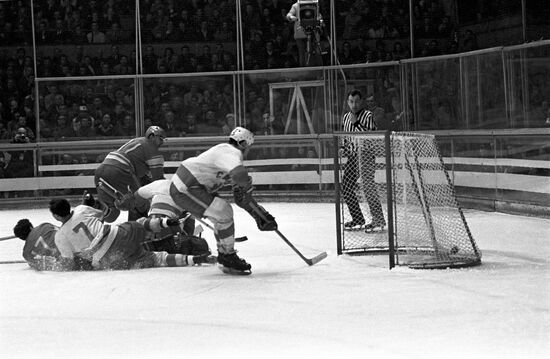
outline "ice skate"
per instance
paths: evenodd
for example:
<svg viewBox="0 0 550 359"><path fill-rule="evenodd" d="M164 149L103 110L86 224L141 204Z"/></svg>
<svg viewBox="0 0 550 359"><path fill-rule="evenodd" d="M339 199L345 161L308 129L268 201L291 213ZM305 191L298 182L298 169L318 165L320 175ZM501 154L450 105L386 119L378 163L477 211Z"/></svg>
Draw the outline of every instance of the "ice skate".
<svg viewBox="0 0 550 359"><path fill-rule="evenodd" d="M382 222L374 221L370 223L369 223L364 226L366 234L367 233L371 233L382 232L384 231L386 226L385 222Z"/></svg>
<svg viewBox="0 0 550 359"><path fill-rule="evenodd" d="M247 275L251 274L251 265L244 260L237 256L236 251L228 254L222 253L218 253L217 262L218 260L220 270L226 274L243 275Z"/></svg>
<svg viewBox="0 0 550 359"><path fill-rule="evenodd" d="M360 230L363 228L365 224L364 220L362 221L357 221L354 220L344 223L344 230L349 231L355 231Z"/></svg>

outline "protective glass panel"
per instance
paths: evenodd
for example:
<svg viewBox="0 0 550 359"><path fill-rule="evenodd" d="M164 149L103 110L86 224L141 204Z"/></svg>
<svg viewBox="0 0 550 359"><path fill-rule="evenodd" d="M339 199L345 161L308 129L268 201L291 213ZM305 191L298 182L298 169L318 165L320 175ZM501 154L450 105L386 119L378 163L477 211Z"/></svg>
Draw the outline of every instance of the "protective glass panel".
<svg viewBox="0 0 550 359"><path fill-rule="evenodd" d="M461 113L460 82L459 78L460 70L460 63L458 58L440 59L437 61L427 61L410 65L410 69L412 78L411 85L415 88L409 89L414 95L415 102L414 121L413 127L417 130L444 129L449 129L466 128L467 124Z"/></svg>
<svg viewBox="0 0 550 359"><path fill-rule="evenodd" d="M235 5L233 1L218 2L211 0L202 2L186 1L140 1L141 48L143 53L142 61L143 72L148 74L161 73L182 73L224 71L232 71L237 69L237 29Z"/></svg>
<svg viewBox="0 0 550 359"><path fill-rule="evenodd" d="M351 68L343 68L343 80L338 83L338 91L342 96L341 111L337 119L337 130L341 132L341 116L349 110L347 103L347 93L352 90L360 90L362 94L363 106L373 113L374 118L378 130L397 130L401 128L401 84L399 68L397 65L375 66L364 65Z"/></svg>
<svg viewBox="0 0 550 359"><path fill-rule="evenodd" d="M467 56L463 58L463 76L465 116L466 128L509 128L506 118L504 78L503 73L502 56L500 52L487 54L481 54L473 56Z"/></svg>
<svg viewBox="0 0 550 359"><path fill-rule="evenodd" d="M233 76L229 75L214 75L208 76L198 76L151 78L144 79L143 85L144 89L144 129L152 124L160 126L166 130L168 137L197 136L227 136L233 128L242 122L235 116L234 103L234 97Z"/></svg>
<svg viewBox="0 0 550 359"><path fill-rule="evenodd" d="M38 88L40 117L37 136L40 141L65 141L95 139L124 138L134 137L137 133L136 124L135 101L135 80L131 78L91 80L68 80L60 78L55 81L40 81Z"/></svg>
<svg viewBox="0 0 550 359"><path fill-rule="evenodd" d="M244 88L242 100L239 105L246 124L256 134L268 135L279 134L315 134L328 132L327 127L327 117L325 113L326 103L326 79L323 71L298 69L284 72L270 72L262 73L258 72L248 73L243 76Z"/></svg>

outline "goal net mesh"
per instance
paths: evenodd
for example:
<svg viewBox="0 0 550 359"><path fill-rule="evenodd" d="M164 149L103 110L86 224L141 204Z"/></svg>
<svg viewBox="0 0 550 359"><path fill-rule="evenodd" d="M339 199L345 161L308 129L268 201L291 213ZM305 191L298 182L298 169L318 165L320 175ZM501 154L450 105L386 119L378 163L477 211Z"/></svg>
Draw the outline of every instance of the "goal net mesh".
<svg viewBox="0 0 550 359"><path fill-rule="evenodd" d="M413 133L393 133L388 137L390 152L386 152L386 137L382 134L353 134L337 135L341 150L340 183L341 219L340 247L342 253L379 252L388 252L394 256L396 265L407 265L414 268L438 268L472 266L480 263L481 254L472 236L462 211L457 202L454 188L446 170L433 135ZM391 181L386 179L389 160ZM388 221L388 214L390 209L394 221ZM391 249L389 237L392 233L393 244Z"/></svg>

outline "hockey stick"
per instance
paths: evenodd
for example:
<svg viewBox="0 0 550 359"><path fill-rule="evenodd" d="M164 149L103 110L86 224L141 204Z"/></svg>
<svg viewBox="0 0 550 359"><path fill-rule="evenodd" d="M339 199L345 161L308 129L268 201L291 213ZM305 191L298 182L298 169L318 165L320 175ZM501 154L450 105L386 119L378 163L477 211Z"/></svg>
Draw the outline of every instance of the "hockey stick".
<svg viewBox="0 0 550 359"><path fill-rule="evenodd" d="M326 252L323 252L312 258L306 258L287 238L277 229L274 230L279 236L282 239L293 249L295 253L299 255L301 259L305 262L310 266L314 265L324 259L328 256ZM254 200L249 203L253 211L260 216L263 220L267 220L264 214L258 207Z"/></svg>
<svg viewBox="0 0 550 359"><path fill-rule="evenodd" d="M211 230L215 232L215 231L214 227L202 219L194 216L192 216L193 218ZM235 242L243 242L248 240L247 236L244 236L240 237L235 237Z"/></svg>
<svg viewBox="0 0 550 359"><path fill-rule="evenodd" d="M0 264L15 264L28 263L24 260L8 260L4 261L0 261Z"/></svg>
<svg viewBox="0 0 550 359"><path fill-rule="evenodd" d="M119 191L102 178L100 178L99 181L99 186L103 186L107 188L103 188L107 194L111 195L112 198L117 199L121 199L119 198L123 196L122 195ZM200 218L197 217L192 215L188 212L189 216L186 216L184 220L188 218L187 217L191 216L196 220L208 228L215 232L215 231L214 227ZM243 242L249 239L245 236L241 237L237 237L235 238L235 242Z"/></svg>
<svg viewBox="0 0 550 359"><path fill-rule="evenodd" d="M168 239L175 236L173 235L175 234L171 234L163 237L157 239L157 238L149 240L142 242L142 244L146 244L154 242L159 242Z"/></svg>
<svg viewBox="0 0 550 359"><path fill-rule="evenodd" d="M310 259L305 257L277 228L275 231L301 258L310 266L311 266L319 262L324 259L328 256L326 252L323 252L314 257Z"/></svg>
<svg viewBox="0 0 550 359"><path fill-rule="evenodd" d="M14 235L12 235L10 236L0 237L0 241L2 241L11 239L18 238Z"/></svg>
<svg viewBox="0 0 550 359"><path fill-rule="evenodd" d="M103 188L104 191L108 194L115 199L121 199L123 195L120 191L118 191L115 187L108 183L105 179L101 178L100 178L98 182L98 186ZM128 185L128 193L131 193L130 187Z"/></svg>

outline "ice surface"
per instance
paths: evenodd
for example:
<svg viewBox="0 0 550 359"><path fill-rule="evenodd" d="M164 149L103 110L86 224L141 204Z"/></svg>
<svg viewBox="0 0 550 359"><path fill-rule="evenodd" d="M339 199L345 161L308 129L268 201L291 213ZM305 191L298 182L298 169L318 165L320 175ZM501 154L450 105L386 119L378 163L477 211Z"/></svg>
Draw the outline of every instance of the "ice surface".
<svg viewBox="0 0 550 359"><path fill-rule="evenodd" d="M162 268L128 271L66 273L36 272L24 264L0 264L0 355L5 358L342 358L350 355L359 358L550 358L550 220L467 210L466 217L483 255L482 266L467 269L437 270L387 269L387 257L336 256L334 204L264 203L265 207L276 217L281 231L308 258L327 250L328 258L310 268L274 233L258 231L252 218L239 209L235 209L237 236L247 235L250 240L237 244L239 255L252 264L252 276L226 276L213 266L185 268ZM1 210L0 236L11 235L13 226L19 218L29 218L35 225L45 221L55 223L48 210ZM15 239L0 242L0 261L21 259L22 241ZM205 229L205 237L214 248L213 234Z"/></svg>

